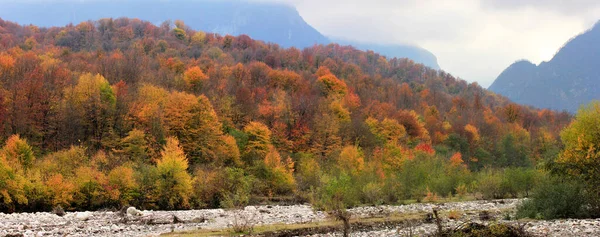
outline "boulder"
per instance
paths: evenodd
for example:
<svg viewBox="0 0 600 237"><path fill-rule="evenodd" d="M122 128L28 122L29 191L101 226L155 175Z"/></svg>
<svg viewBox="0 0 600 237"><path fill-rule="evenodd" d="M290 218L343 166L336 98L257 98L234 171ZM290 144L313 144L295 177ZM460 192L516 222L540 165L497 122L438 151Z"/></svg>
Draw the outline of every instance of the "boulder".
<svg viewBox="0 0 600 237"><path fill-rule="evenodd" d="M139 210L138 210L134 207L130 207L128 208L127 209L127 214L134 216L143 216L143 212Z"/></svg>

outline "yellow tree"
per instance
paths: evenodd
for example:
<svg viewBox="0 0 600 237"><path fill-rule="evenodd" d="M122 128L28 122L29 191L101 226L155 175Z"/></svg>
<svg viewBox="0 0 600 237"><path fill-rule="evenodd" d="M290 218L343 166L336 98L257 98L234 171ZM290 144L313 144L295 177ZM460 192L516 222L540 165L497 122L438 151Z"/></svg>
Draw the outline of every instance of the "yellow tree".
<svg viewBox="0 0 600 237"><path fill-rule="evenodd" d="M178 138L182 147L188 156L195 162L209 162L226 163L231 162L236 163L239 159L239 151L230 138L223 134L222 126L210 102L206 96L202 95L196 97L190 94L179 92L173 92L166 101L162 115L166 132L170 135Z"/></svg>
<svg viewBox="0 0 600 237"><path fill-rule="evenodd" d="M345 146L342 150L338 158L337 165L343 170L353 175L357 175L364 170L364 155L360 149L356 146Z"/></svg>
<svg viewBox="0 0 600 237"><path fill-rule="evenodd" d="M89 141L90 145L95 148L100 148L105 139L114 140L108 136L112 133L112 127L116 105L116 96L108 81L102 76L98 74L94 75L90 73L86 73L79 77L77 84L71 88L67 88L65 92L65 100L69 106L67 110L74 110L66 112L71 113L76 117L71 122L75 127L79 126L82 128L74 131L81 131L73 138L83 141Z"/></svg>
<svg viewBox="0 0 600 237"><path fill-rule="evenodd" d="M269 151L264 158L264 162L266 170L264 179L266 181L267 193L270 193L282 195L289 194L295 190L295 180L293 176L294 168L294 164L290 158L283 162L279 153L273 145L269 146Z"/></svg>
<svg viewBox="0 0 600 237"><path fill-rule="evenodd" d="M192 180L187 171L188 165L188 160L183 150L179 145L179 141L175 138L167 138L167 142L161 154L161 158L157 161L158 179L156 182L156 189L158 198L158 202L161 207L168 209L183 208L187 208L190 206L189 202L192 191Z"/></svg>
<svg viewBox="0 0 600 237"><path fill-rule="evenodd" d="M561 173L581 181L586 185L592 207L597 215L600 208L600 170L597 168L600 167L600 102L596 101L579 110L573 122L561 132L560 136L564 144L564 150L555 163L559 164L554 168Z"/></svg>
<svg viewBox="0 0 600 237"><path fill-rule="evenodd" d="M25 172L32 167L35 160L35 157L32 149L29 145L25 139L21 139L19 135L12 135L6 142L5 146L3 148L3 152L6 159L16 171Z"/></svg>
<svg viewBox="0 0 600 237"><path fill-rule="evenodd" d="M108 175L108 184L110 189L109 192L109 197L114 201L118 201L120 205L128 205L132 201L135 196L135 190L138 186L134 176L134 171L131 167L125 166L119 166L110 171Z"/></svg>
<svg viewBox="0 0 600 237"><path fill-rule="evenodd" d="M271 141L271 132L267 126L259 122L251 122L244 127L244 131L248 136L248 142L246 146L245 152L245 157L250 164L253 164L255 161L263 159L269 152L272 144Z"/></svg>
<svg viewBox="0 0 600 237"><path fill-rule="evenodd" d="M15 203L18 204L27 204L28 201L23 188L25 181L24 177L20 175L11 168L8 163L4 156L0 156L0 209L4 209L1 207L8 207L8 209L13 209Z"/></svg>
<svg viewBox="0 0 600 237"><path fill-rule="evenodd" d="M397 145L399 141L401 141L407 134L404 126L400 124L397 120L393 119L386 118L380 122L370 116L365 122L369 128L372 133L381 141L385 143L393 145Z"/></svg>

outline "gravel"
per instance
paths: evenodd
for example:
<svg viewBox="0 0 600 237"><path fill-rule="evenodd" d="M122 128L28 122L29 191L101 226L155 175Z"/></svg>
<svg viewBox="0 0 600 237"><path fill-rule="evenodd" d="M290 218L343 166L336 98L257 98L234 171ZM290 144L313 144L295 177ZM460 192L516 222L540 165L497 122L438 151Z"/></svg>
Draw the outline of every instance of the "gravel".
<svg viewBox="0 0 600 237"><path fill-rule="evenodd" d="M171 211L158 211L146 210L142 211L142 216L124 215L118 212L105 211L87 212L68 212L62 218L49 212L0 214L0 236L20 234L27 236L152 236L175 231L188 231L202 229L221 229L230 227L236 222L247 222L253 225L284 224L294 224L324 221L327 217L323 212L314 212L309 205L282 206L274 205L272 206L249 206L242 210L207 209L201 210ZM446 220L444 226L456 226L467 221L477 221L479 212L483 210L487 211L499 221L505 213L513 213L516 207L522 201L515 199L506 200L461 202L440 204L414 204L398 206L380 206L360 207L349 210L355 218L360 218L376 216L384 216L392 214L429 213L433 208L437 208L443 213L447 211L455 211L461 214L460 220ZM600 236L600 219L580 220L533 221L526 223L515 223L515 221L504 221L516 224L522 224L526 230L540 236ZM436 229L435 224L417 224L410 226L401 226L375 231L353 232L351 236L405 236L410 232L416 235L423 235L431 233ZM316 236L341 236L340 232Z"/></svg>

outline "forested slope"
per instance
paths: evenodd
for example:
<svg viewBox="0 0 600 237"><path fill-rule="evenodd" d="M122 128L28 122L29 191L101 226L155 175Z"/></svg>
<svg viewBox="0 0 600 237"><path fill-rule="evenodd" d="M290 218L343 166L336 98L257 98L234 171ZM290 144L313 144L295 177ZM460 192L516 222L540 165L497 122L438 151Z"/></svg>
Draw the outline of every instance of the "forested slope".
<svg viewBox="0 0 600 237"><path fill-rule="evenodd" d="M494 196L519 195L525 188L512 187L488 193L481 189L490 185L484 177L493 177L507 167L531 167L557 152L559 131L571 120L569 114L523 107L485 90L475 83L469 84L446 73L430 69L406 59L388 59L379 55L333 44L300 49L282 47L253 40L247 36L224 36L192 30L180 21L158 26L136 19L119 18L48 28L20 25L0 20L0 136L4 144L0 160L0 209L11 211L41 210L60 205L66 208L87 209L126 205L167 209L215 206L234 206L270 197L293 197L297 200L306 200L320 190L335 190L337 184L349 184L354 203L393 203L399 200L433 198L439 196L475 193ZM526 169L514 169L530 176Z"/></svg>

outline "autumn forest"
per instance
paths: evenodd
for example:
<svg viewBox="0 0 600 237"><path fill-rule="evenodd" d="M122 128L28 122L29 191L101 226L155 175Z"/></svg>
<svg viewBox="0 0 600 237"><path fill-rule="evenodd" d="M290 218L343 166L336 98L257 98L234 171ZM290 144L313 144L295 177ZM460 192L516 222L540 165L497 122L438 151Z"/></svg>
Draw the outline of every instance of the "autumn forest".
<svg viewBox="0 0 600 237"><path fill-rule="evenodd" d="M556 157L562 149L560 131L572 121L572 114L521 106L481 87L406 59L386 58L372 51L360 51L352 47L334 44L313 46L305 49L289 48L254 40L247 36L224 36L190 29L180 20L157 25L137 19L119 18L85 22L63 27L42 28L0 21L0 211L46 211L58 206L71 210L90 210L130 205L155 209L180 209L236 206L274 201L301 203L337 199L346 207L364 204L395 204L407 201L428 202L443 198L484 198L526 197L546 173L540 167Z"/></svg>

